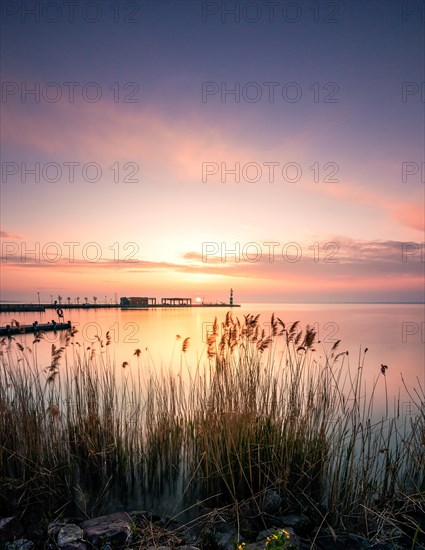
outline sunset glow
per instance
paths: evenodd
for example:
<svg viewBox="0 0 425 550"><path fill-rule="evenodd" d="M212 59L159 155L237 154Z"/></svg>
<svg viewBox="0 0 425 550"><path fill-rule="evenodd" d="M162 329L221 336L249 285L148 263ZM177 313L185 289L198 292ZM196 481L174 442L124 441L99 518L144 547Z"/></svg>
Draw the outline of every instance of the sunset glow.
<svg viewBox="0 0 425 550"><path fill-rule="evenodd" d="M105 8L99 21L92 24L81 15L75 26L63 16L58 22L37 21L24 13L4 12L2 56L2 300L35 301L39 291L43 302L55 295L181 295L223 301L233 286L238 301L424 301L424 149L423 112L424 48L420 16L402 12L399 1L377 2L339 2L336 21L325 23L325 14L314 16L307 1L300 2L300 19L292 23L281 19L248 21L242 12L239 22L212 9L219 2L138 2L137 22L115 22Z"/></svg>

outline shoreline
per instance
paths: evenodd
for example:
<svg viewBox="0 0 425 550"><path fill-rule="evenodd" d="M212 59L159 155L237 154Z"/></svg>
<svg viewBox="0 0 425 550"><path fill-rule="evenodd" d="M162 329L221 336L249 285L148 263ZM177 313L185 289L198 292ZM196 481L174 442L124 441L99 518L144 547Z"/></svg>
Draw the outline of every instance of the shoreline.
<svg viewBox="0 0 425 550"><path fill-rule="evenodd" d="M208 308L219 307L229 307L227 308L241 307L241 304L219 303L195 303L191 304L183 304L179 305L175 304L152 304L145 306L123 306L119 304L85 304L81 305L75 304L63 304L59 305L45 304L40 304L40 306L32 304L0 304L0 313L27 312L45 312L46 310L71 309L81 309L85 310L90 309L110 309L133 310L166 309L199 308L210 307Z"/></svg>

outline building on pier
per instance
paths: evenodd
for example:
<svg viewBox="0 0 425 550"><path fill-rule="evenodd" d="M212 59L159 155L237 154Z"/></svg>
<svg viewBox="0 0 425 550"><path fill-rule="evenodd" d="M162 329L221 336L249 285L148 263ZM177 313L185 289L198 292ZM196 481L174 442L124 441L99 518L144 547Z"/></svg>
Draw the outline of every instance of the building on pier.
<svg viewBox="0 0 425 550"><path fill-rule="evenodd" d="M150 297L121 297L120 300L120 306L147 307L156 305L156 298Z"/></svg>

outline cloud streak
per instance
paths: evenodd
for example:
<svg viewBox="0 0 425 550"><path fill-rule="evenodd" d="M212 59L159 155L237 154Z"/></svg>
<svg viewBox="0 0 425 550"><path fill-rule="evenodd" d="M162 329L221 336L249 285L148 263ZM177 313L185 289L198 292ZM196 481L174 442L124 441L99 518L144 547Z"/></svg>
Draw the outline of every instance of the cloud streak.
<svg viewBox="0 0 425 550"><path fill-rule="evenodd" d="M3 138L12 146L26 149L36 155L43 155L47 161L74 160L82 163L97 162L108 166L114 162L137 161L143 168L144 181L161 181L170 186L202 185L206 194L217 189L217 181L222 193L225 185L232 185L232 175L227 176L228 184L220 182L221 173L206 183L202 182L202 163L226 164L229 169L239 163L242 167L249 163L256 163L262 166L264 181L258 182L259 191L272 189L264 185L278 186L279 182L269 183L270 169L262 165L268 162L278 162L283 165L284 159L295 161L301 157L312 157L307 131L302 128L290 135L277 136L274 146L267 149L241 136L233 120L221 121L218 125L212 118L193 110L187 112L184 118L163 113L143 105L131 106L125 110L123 106L100 101L95 104L54 104L47 107L40 106L22 109L13 104L7 105L3 114ZM335 202L335 210L340 205L369 205L392 221L417 231L423 231L425 224L420 191L411 191L412 198L407 200L403 189L389 191L385 181L374 180L373 189L346 173L340 176L340 182L313 184L304 178L292 186L313 196L327 197ZM38 131L42 125L45 131ZM305 166L304 173L310 173ZM283 169L279 164L278 171Z"/></svg>
<svg viewBox="0 0 425 550"><path fill-rule="evenodd" d="M1 258L2 268L5 274L10 270L48 270L52 273L57 272L71 272L109 271L113 273L155 273L155 272L217 275L231 277L247 277L251 279L270 279L290 278L308 280L333 280L382 281L396 277L406 281L410 279L419 281L423 277L424 261L424 245L420 243L405 243L398 241L359 241L339 236L331 238L325 245L316 247L295 243L288 246L277 243L271 246L271 241L251 243L247 247L233 242L221 243L204 243L204 252L191 251L182 255L182 262L144 261L120 261L109 258L96 261L78 258L71 260L65 257L56 260L54 256L37 258L29 252L23 256L18 253L5 255Z"/></svg>
<svg viewBox="0 0 425 550"><path fill-rule="evenodd" d="M21 236L10 232L4 231L0 231L0 238L3 239L13 239L22 240L23 236L22 238Z"/></svg>

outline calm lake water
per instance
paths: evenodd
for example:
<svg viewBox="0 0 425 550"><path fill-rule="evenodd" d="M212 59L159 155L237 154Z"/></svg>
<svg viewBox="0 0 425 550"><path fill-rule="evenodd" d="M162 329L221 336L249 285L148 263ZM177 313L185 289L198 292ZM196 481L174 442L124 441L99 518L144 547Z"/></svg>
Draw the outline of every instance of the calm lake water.
<svg viewBox="0 0 425 550"><path fill-rule="evenodd" d="M315 346L314 358L322 364L337 340L341 340L338 352L349 351L348 356L344 358L344 369L355 374L360 361L364 361L364 393L370 392L376 381L373 415L379 419L385 412L385 381L387 388L390 415L398 408L400 421L405 422L418 412L416 405L403 386L402 376L413 395L425 387L425 310L424 305L394 304L248 304L232 310L232 315L243 320L243 314L260 314L260 323L268 335L270 328L270 319L273 312L287 325L299 320L301 329L310 324L316 329L319 342ZM184 339L190 336L190 346L183 359L189 371L206 362L206 333L211 331L215 316L219 322L224 321L228 308L179 308L142 310L98 309L64 310L65 321L70 320L78 331L75 338L84 348L100 349L97 337L104 341L109 330L112 341L107 349L118 368L127 361L126 371L146 370L147 366L151 368L178 371L182 358L181 346ZM104 511L142 507L151 509L163 514L171 514L178 505L183 490L183 485L159 497L143 494L139 491L126 495L112 493ZM27 347L29 357L36 356L39 367L47 367L50 363L51 345L64 346L65 332L46 333L44 340L34 346L32 334L15 336L16 341ZM23 324L30 324L36 320L40 323L48 322L55 318L55 312L49 310L44 313L0 313L0 323L3 327L14 319ZM381 373L381 365L387 365L385 379ZM136 349L142 350L139 360L133 355ZM280 360L277 352L274 359Z"/></svg>
<svg viewBox="0 0 425 550"><path fill-rule="evenodd" d="M347 366L354 371L365 348L369 348L363 365L366 384L372 383L380 374L381 364L388 365L386 380L390 404L400 397L401 406L406 414L412 414L411 399L406 395L401 380L401 375L409 387L425 386L425 306L421 304L248 304L232 310L232 315L243 320L243 314L260 314L260 323L268 334L270 330L270 319L273 312L287 324L298 321L303 329L308 325L315 327L320 343L316 344L315 356L320 363L337 340L341 340L338 351L349 351ZM180 364L182 340L190 336L190 346L184 357L189 369L200 361L206 361L205 346L207 331L211 331L215 316L219 322L224 321L228 308L177 308L142 310L94 309L64 310L65 321L70 320L77 329L76 340L88 347L97 341L96 336L104 340L109 330L113 344L108 349L118 366L127 361L132 369L138 368L134 351L140 348L147 364L153 364L157 368L173 368ZM40 323L51 321L56 316L52 309L43 313L0 313L0 323L3 327L14 319L23 324L31 324L35 319ZM45 339L37 346L38 364L48 366L50 357L51 344L63 345L64 333L46 333ZM32 349L33 334L16 336L17 341ZM377 407L381 409L384 387L378 386Z"/></svg>

